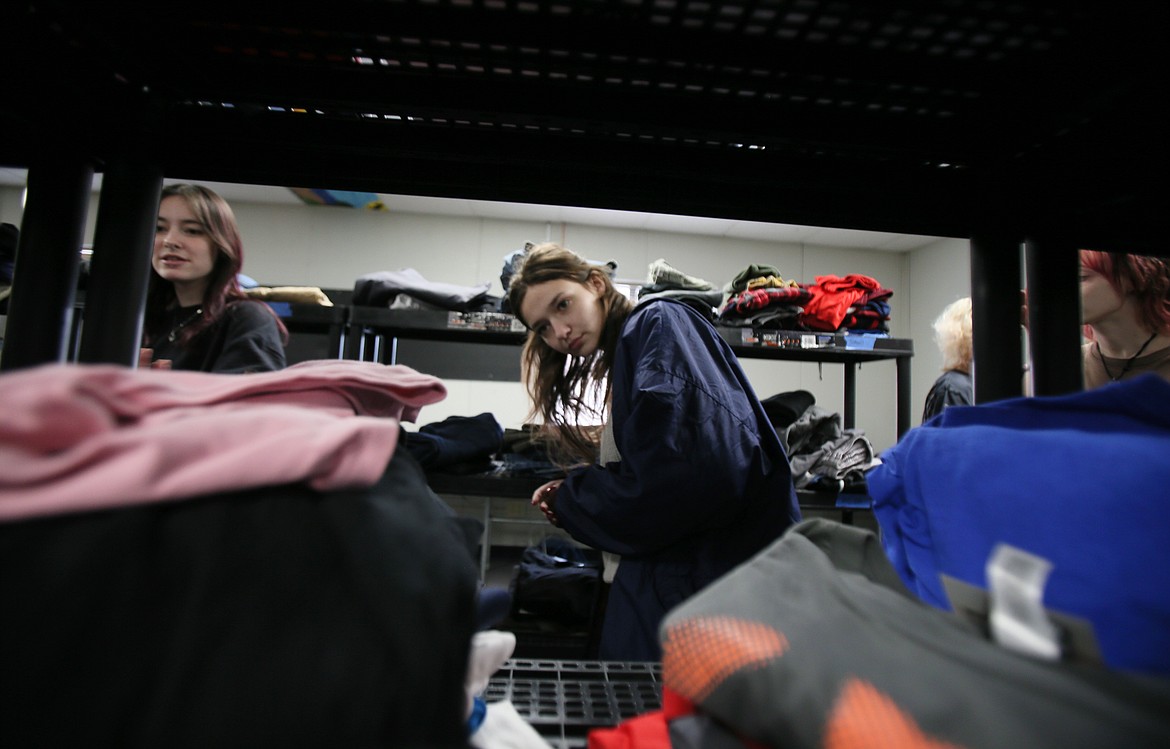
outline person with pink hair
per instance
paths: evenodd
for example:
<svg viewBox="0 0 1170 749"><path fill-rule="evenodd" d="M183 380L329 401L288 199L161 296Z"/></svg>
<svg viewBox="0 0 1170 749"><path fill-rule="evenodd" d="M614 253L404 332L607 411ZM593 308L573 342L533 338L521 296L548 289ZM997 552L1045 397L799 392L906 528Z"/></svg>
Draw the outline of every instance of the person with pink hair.
<svg viewBox="0 0 1170 749"><path fill-rule="evenodd" d="M1165 258L1141 255L1080 250L1080 288L1082 320L1087 341L1083 346L1084 385L1086 389L1133 378L1146 373L1154 373L1170 381L1170 265Z"/></svg>

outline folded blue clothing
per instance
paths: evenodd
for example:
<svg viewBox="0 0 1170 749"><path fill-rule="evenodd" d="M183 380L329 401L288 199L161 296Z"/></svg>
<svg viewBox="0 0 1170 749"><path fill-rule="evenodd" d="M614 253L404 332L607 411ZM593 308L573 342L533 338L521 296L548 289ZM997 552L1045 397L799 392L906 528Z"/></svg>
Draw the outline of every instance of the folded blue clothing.
<svg viewBox="0 0 1170 749"><path fill-rule="evenodd" d="M877 339L880 338L889 338L888 333L879 333L850 331L845 336L846 349L859 350L872 350Z"/></svg>
<svg viewBox="0 0 1170 749"><path fill-rule="evenodd" d="M939 574L987 589L985 566L995 545L1003 542L1047 559L1054 565L1042 599L1045 607L1087 619L1093 624L1105 663L1115 668L1170 676L1170 591L1161 574L1170 567L1170 525L1163 521L1170 475L1170 384L1153 374L1066 396L1019 398L979 405L951 407L923 426L910 430L866 476L885 551L907 586L926 602L944 609L950 608Z"/></svg>
<svg viewBox="0 0 1170 749"><path fill-rule="evenodd" d="M482 413L475 416L451 416L440 422L424 425L416 432L406 432L406 448L424 469L434 469L471 461L478 458L489 458L502 448L503 429L492 413Z"/></svg>

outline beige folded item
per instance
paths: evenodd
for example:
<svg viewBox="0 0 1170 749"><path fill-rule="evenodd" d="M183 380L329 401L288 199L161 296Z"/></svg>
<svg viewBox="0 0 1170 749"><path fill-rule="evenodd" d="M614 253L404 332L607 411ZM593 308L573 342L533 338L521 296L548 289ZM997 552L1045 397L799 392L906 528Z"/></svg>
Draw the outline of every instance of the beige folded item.
<svg viewBox="0 0 1170 749"><path fill-rule="evenodd" d="M279 301L306 304L314 304L322 306L333 306L332 302L320 287L287 286L269 287L260 286L243 290L249 297L265 301Z"/></svg>

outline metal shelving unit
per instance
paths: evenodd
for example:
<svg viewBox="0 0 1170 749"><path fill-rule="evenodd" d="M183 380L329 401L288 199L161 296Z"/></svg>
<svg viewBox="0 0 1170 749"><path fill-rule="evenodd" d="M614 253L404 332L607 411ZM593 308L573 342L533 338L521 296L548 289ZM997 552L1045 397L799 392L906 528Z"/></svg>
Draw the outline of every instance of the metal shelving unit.
<svg viewBox="0 0 1170 749"><path fill-rule="evenodd" d="M1037 394L1061 392L1077 383L1076 248L1163 254L1166 156L1160 107L1169 5L1141 0L1083 3L1048 0L928 3L845 0L590 0L586 2L487 0L340 0L325 6L284 4L277 10L246 3L156 7L146 14L130 3L32 0L5 4L0 12L0 64L9 71L0 118L0 164L29 169L29 194L20 240L37 260L22 270L38 293L10 309L3 367L24 367L53 358L68 332L56 330L72 302L66 278L81 235L93 172L103 171L112 224L94 250L137 262L124 248L141 243L164 174L193 179L563 205L970 238L980 402L1021 394L1020 359L1000 343L1020 338L1017 305L1002 304L1023 285L1019 248L1029 246L1029 305L1046 324L1030 339ZM120 318L93 334L99 358L134 335ZM103 293L133 306L142 290L114 273ZM21 331L34 329L40 339L21 347Z"/></svg>

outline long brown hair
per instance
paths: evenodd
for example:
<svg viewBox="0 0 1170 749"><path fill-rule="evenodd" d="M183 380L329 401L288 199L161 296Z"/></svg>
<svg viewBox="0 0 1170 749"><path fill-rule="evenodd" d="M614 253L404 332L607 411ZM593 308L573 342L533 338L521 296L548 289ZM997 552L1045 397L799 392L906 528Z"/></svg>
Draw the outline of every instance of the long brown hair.
<svg viewBox="0 0 1170 749"><path fill-rule="evenodd" d="M601 279L604 288L598 300L606 320L597 350L587 357L572 357L554 350L535 332L530 330L522 354L523 381L533 402L528 419L538 419L543 430L558 451L553 457L564 463L595 460L598 446L596 431L581 424L585 417L604 417L603 409L609 398L609 376L613 363L617 337L633 306L629 299L613 286L607 269L590 263L575 253L554 242L535 245L525 253L510 282L507 299L514 315L524 323L520 310L528 289L536 285L563 279L585 284L594 278Z"/></svg>
<svg viewBox="0 0 1170 749"><path fill-rule="evenodd" d="M187 203L195 217L202 225L215 252L215 261L202 302L203 313L200 318L182 329L178 336L179 346L186 347L192 339L216 322L228 305L248 298L240 288L237 279L243 265L243 245L236 220L230 205L219 195L205 186L189 184L172 184L163 189L160 200L175 196L182 197ZM178 303L173 284L165 280L151 269L145 315L145 326L148 343L164 333L161 329L167 310ZM287 330L274 314L283 340L287 341Z"/></svg>

